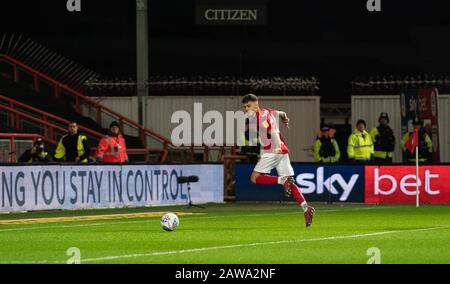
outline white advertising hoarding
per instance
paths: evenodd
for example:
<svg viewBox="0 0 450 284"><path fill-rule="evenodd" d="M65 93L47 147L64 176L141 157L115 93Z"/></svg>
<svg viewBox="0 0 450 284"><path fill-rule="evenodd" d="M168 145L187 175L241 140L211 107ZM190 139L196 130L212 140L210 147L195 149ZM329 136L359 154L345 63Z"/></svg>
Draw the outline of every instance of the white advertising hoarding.
<svg viewBox="0 0 450 284"><path fill-rule="evenodd" d="M63 165L31 166L0 166L0 212L12 212L46 210L74 209L115 208L133 206L183 205L188 202L188 190L186 184L178 184L177 178L181 176L199 176L199 183L191 183L191 196L194 203L222 203L224 199L223 165L126 165L122 166L106 165L75 166Z"/></svg>

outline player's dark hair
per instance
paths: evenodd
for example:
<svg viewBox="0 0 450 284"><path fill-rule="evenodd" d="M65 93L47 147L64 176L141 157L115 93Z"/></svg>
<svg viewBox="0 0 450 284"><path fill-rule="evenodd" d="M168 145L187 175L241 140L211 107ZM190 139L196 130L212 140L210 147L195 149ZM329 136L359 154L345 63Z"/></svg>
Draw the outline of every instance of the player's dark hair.
<svg viewBox="0 0 450 284"><path fill-rule="evenodd" d="M249 102L256 102L258 101L258 97L256 95L252 94L248 94L246 95L242 98L242 102L243 104L247 104Z"/></svg>

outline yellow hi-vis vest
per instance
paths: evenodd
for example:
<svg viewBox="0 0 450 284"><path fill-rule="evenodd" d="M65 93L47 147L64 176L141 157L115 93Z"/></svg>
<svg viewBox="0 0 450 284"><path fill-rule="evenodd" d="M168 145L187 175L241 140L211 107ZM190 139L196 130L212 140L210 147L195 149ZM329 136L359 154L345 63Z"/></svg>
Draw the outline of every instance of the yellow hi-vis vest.
<svg viewBox="0 0 450 284"><path fill-rule="evenodd" d="M320 152L322 147L322 143L320 139L317 139L314 145L314 158L316 162L325 163L335 163L339 162L341 154L340 151L337 141L335 139L331 139L334 141L332 143L334 148L335 154L334 156L330 157L321 157Z"/></svg>
<svg viewBox="0 0 450 284"><path fill-rule="evenodd" d="M374 153L374 147L371 136L365 131L362 133L356 129L352 135L349 138L347 151L349 159L354 159L357 161L370 161L371 157Z"/></svg>
<svg viewBox="0 0 450 284"><path fill-rule="evenodd" d="M253 137L252 141L247 140L245 133L241 133L241 138L240 146L249 147L256 147L261 144L260 143L259 139L256 135L256 137Z"/></svg>
<svg viewBox="0 0 450 284"><path fill-rule="evenodd" d="M63 144L63 140L69 135L64 135L60 140L57 146L57 148L55 152L55 158L57 159L61 159L65 157L66 155L66 150L64 145ZM79 135L77 143L78 158L84 155L85 153L83 142L87 140L87 137L83 135ZM80 163L88 163L88 159L83 159L85 160L80 161Z"/></svg>
<svg viewBox="0 0 450 284"><path fill-rule="evenodd" d="M426 140L424 141L427 149L430 152L428 153L432 153L433 149L433 143L429 135L427 134L425 134L423 138L419 137L419 140L422 139ZM403 151L410 151L405 148L405 146L406 142L409 140L412 134L413 133L406 133L403 137L401 147ZM423 163L427 162L428 159L419 153L419 163ZM416 162L416 160L415 151L414 154L408 155L409 156L408 161L411 162Z"/></svg>

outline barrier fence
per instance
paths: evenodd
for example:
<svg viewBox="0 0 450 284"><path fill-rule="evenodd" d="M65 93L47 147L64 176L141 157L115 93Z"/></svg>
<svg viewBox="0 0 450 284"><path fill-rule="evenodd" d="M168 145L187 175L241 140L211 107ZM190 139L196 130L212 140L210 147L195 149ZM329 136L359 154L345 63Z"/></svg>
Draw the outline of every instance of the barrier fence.
<svg viewBox="0 0 450 284"><path fill-rule="evenodd" d="M295 179L306 199L315 202L342 202L376 204L416 204L416 171L415 166L399 165L386 166L362 165L327 165L294 163L293 166L296 173ZM420 204L450 204L450 177L448 173L450 169L450 165L425 165L420 167L419 175L420 199ZM236 169L236 177L235 192L237 201L283 201L292 200L285 197L281 186L265 186L253 185L250 181L250 177L255 165L245 164L237 164Z"/></svg>
<svg viewBox="0 0 450 284"><path fill-rule="evenodd" d="M217 164L197 164L195 165L120 165L40 165L18 166L0 166L0 212L13 212L70 209L117 208L128 207L172 205L182 205L188 203L188 192L187 185L178 183L177 178L181 176L199 176L199 182L191 184L191 197L193 202L198 204L207 203L222 203L224 199L223 165Z"/></svg>
<svg viewBox="0 0 450 284"><path fill-rule="evenodd" d="M113 208L188 204L187 186L176 182L179 176L199 176L200 182L191 184L191 198L197 204L224 202L225 167L221 164L155 165L53 165L6 165L0 166L0 212L16 212L44 210ZM416 204L416 186L415 167L407 165L388 165L384 166L366 165L327 165L294 163L295 180L309 202L330 202L380 204ZM425 165L420 167L419 175L420 197L420 204L450 204L450 177L447 173L450 169L450 165ZM292 200L285 197L281 186L259 186L251 184L250 178L254 164L236 164L235 169L235 181L234 192L236 201L285 201Z"/></svg>

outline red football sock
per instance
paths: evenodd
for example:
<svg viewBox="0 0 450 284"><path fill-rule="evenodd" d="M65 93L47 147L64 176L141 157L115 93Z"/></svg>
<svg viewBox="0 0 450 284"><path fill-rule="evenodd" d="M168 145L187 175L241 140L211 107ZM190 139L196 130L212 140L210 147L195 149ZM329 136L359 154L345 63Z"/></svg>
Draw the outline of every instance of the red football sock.
<svg viewBox="0 0 450 284"><path fill-rule="evenodd" d="M292 194L292 195L297 202L302 205L302 204L306 202L306 201L301 191L295 183L292 183L290 187Z"/></svg>
<svg viewBox="0 0 450 284"><path fill-rule="evenodd" d="M264 175L260 175L262 176L257 177L256 182L257 185L273 185L278 184L278 177L274 176Z"/></svg>

